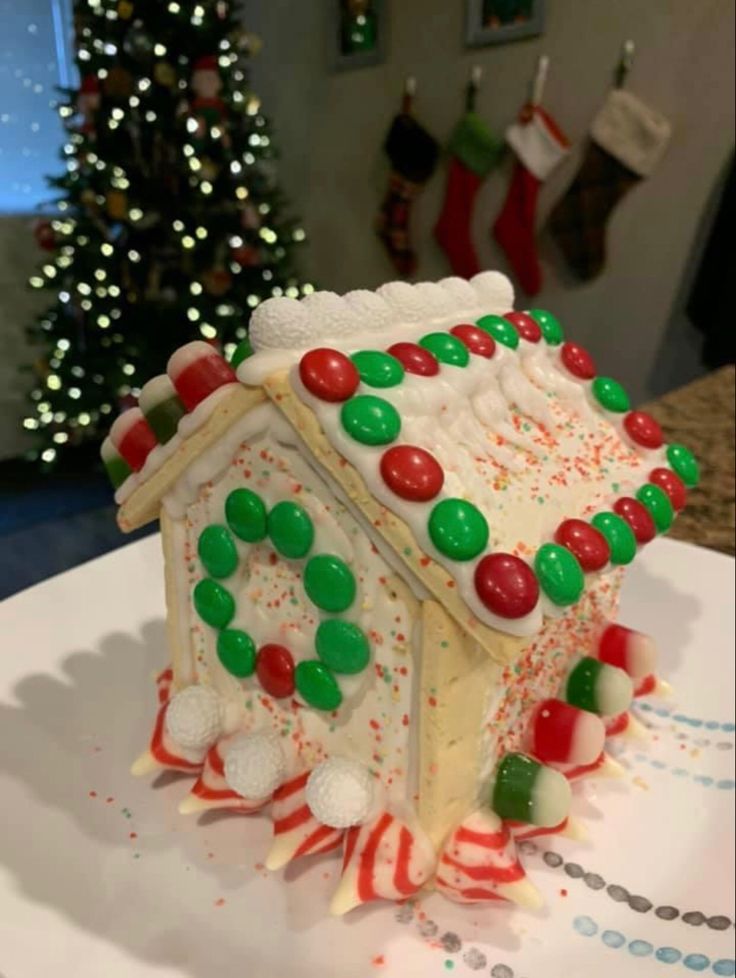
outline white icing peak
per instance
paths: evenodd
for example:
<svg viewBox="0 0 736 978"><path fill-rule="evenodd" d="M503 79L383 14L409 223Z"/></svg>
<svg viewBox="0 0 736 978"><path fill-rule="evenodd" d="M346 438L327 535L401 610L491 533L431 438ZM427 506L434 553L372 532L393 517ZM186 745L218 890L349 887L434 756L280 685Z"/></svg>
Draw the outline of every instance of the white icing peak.
<svg viewBox="0 0 736 978"><path fill-rule="evenodd" d="M220 735L222 727L221 702L219 696L210 686L192 685L175 695L169 703L166 712L165 722L166 730L175 743L186 749L195 750L203 750L213 745Z"/></svg>
<svg viewBox="0 0 736 978"><path fill-rule="evenodd" d="M310 809L318 821L333 828L342 829L364 823L370 814L373 806L374 796L374 788L373 779L368 770L363 764L343 757L333 756L320 764L312 771L307 782L305 796Z"/></svg>
<svg viewBox="0 0 736 978"><path fill-rule="evenodd" d="M471 282L453 276L438 283L427 282L414 285L401 281L384 284L375 292L356 290L342 297L332 292L314 292L299 301L282 297L266 300L253 312L249 334L254 351L295 351L307 349L321 343L351 337L358 343L374 334L435 322L452 315L489 312L501 313L513 308L513 289L508 279L498 272L479 273Z"/></svg>
<svg viewBox="0 0 736 978"><path fill-rule="evenodd" d="M237 735L228 748L224 763L224 776L229 787L246 799L258 799L267 798L286 778L286 762L283 750L276 736L268 732Z"/></svg>

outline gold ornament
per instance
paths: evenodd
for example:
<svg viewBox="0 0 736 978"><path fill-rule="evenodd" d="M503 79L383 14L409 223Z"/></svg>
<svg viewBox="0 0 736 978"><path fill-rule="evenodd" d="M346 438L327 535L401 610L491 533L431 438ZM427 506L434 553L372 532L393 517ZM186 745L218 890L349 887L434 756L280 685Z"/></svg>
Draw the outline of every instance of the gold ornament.
<svg viewBox="0 0 736 978"><path fill-rule="evenodd" d="M132 94L134 85L134 79L130 72L119 66L115 66L110 69L107 76L103 81L103 90L109 96L120 98L127 98Z"/></svg>
<svg viewBox="0 0 736 978"><path fill-rule="evenodd" d="M165 87L172 88L176 87L177 79L176 71L173 66L166 62L158 62L154 67L153 73L154 79L157 83Z"/></svg>
<svg viewBox="0 0 736 978"><path fill-rule="evenodd" d="M115 220L124 220L128 215L128 204L127 195L121 191L111 190L106 194L106 207L108 215Z"/></svg>
<svg viewBox="0 0 736 978"><path fill-rule="evenodd" d="M117 12L119 17L124 20L130 19L134 11L134 4L129 0L120 0L117 6Z"/></svg>

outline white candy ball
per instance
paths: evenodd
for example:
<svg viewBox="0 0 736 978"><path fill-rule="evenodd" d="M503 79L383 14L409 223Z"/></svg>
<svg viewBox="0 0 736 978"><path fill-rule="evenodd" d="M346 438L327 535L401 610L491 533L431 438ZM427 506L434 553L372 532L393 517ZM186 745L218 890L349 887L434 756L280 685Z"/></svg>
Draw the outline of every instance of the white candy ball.
<svg viewBox="0 0 736 978"><path fill-rule="evenodd" d="M219 696L210 686L192 685L177 693L171 700L166 711L165 720L166 731L177 744L186 749L201 750L211 747L220 735L222 726L221 715L221 705Z"/></svg>
<svg viewBox="0 0 736 978"><path fill-rule="evenodd" d="M472 286L482 303L488 306L488 312L496 314L502 314L513 309L514 297L513 287L508 277L497 271L486 271L475 275L470 282Z"/></svg>
<svg viewBox="0 0 736 978"><path fill-rule="evenodd" d="M251 318L249 336L253 349L257 351L268 349L298 349L310 346L310 323L307 311L299 301L285 297L275 297L264 302L256 308Z"/></svg>
<svg viewBox="0 0 736 978"><path fill-rule="evenodd" d="M243 734L234 739L228 749L224 762L224 777L230 788L245 798L254 800L268 797L282 784L286 776L286 760L280 744L275 735L268 733Z"/></svg>
<svg viewBox="0 0 736 978"><path fill-rule="evenodd" d="M389 329L396 320L395 314L386 301L375 292L367 290L354 290L344 295L344 300L355 314L360 318L361 330L368 332L378 332Z"/></svg>
<svg viewBox="0 0 736 978"><path fill-rule="evenodd" d="M425 318L426 312L425 303L412 284L400 281L396 281L381 285L377 291L395 312L396 316L401 323L411 323L420 322Z"/></svg>
<svg viewBox="0 0 736 978"><path fill-rule="evenodd" d="M438 282L422 282L414 286L416 292L424 304L428 320L434 319L453 314L455 307L452 297Z"/></svg>
<svg viewBox="0 0 736 978"><path fill-rule="evenodd" d="M373 779L366 767L360 763L343 757L331 757L317 766L309 776L305 792L307 804L318 821L333 828L342 829L363 823L370 814L374 797L374 786Z"/></svg>
<svg viewBox="0 0 736 978"><path fill-rule="evenodd" d="M304 297L301 301L301 305L306 309L309 318L312 341L353 335L360 330L361 324L359 317L345 300L334 292L326 291L317 291Z"/></svg>
<svg viewBox="0 0 736 978"><path fill-rule="evenodd" d="M452 298L455 312L460 313L474 309L479 306L478 297L475 291L468 281L457 276L452 276L441 280L439 284Z"/></svg>

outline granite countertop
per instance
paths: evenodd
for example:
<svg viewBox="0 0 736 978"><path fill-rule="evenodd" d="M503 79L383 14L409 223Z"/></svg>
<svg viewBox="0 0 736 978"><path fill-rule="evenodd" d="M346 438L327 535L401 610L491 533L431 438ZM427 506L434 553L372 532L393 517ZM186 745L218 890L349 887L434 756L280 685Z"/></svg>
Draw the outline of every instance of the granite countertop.
<svg viewBox="0 0 736 978"><path fill-rule="evenodd" d="M734 410L736 368L729 365L644 406L659 422L668 441L682 442L694 452L701 465L701 481L698 487L689 491L687 506L675 522L670 532L671 537L734 555L736 525L735 486L735 450L736 428Z"/></svg>

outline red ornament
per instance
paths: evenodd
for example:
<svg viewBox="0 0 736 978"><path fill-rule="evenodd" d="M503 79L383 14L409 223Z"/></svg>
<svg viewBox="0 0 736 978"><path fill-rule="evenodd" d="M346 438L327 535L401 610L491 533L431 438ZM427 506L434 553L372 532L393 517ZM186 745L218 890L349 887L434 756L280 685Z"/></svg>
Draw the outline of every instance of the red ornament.
<svg viewBox="0 0 736 978"><path fill-rule="evenodd" d="M660 467L654 469L649 476L649 482L659 486L668 496L675 511L680 511L686 505L687 497L687 490L682 480L674 472L667 468Z"/></svg>
<svg viewBox="0 0 736 978"><path fill-rule="evenodd" d="M444 480L444 471L433 455L421 448L408 445L401 445L390 448L383 454L380 464L381 475L389 488L398 496L407 500L424 502L433 499L441 490Z"/></svg>
<svg viewBox="0 0 736 978"><path fill-rule="evenodd" d="M263 263L261 257L259 250L251 246L246 245L233 249L231 254L233 261L241 267L255 267Z"/></svg>
<svg viewBox="0 0 736 978"><path fill-rule="evenodd" d="M483 603L491 612L501 617L513 619L523 617L533 610L539 600L539 584L531 567L518 557L504 553L487 554L478 564L474 576L476 592Z"/></svg>
<svg viewBox="0 0 736 978"><path fill-rule="evenodd" d="M638 543L645 544L651 541L656 535L656 528L653 518L645 506L635 498L629 497L622 497L614 503L613 510L627 522L631 528Z"/></svg>
<svg viewBox="0 0 736 978"><path fill-rule="evenodd" d="M517 311L513 311L508 313L504 314L503 318L510 322L515 327L521 338L529 342L538 343L542 337L541 329L535 320L525 312Z"/></svg>
<svg viewBox="0 0 736 978"><path fill-rule="evenodd" d="M555 541L571 551L585 571L594 571L599 570L607 564L610 558L610 548L605 538L595 527L580 519L569 519L562 522L555 533Z"/></svg>
<svg viewBox="0 0 736 978"><path fill-rule="evenodd" d="M34 231L34 236L37 244L42 250L49 251L54 251L56 244L56 235L49 221L40 220L35 224Z"/></svg>
<svg viewBox="0 0 736 978"><path fill-rule="evenodd" d="M440 370L438 361L430 351L416 344L408 342L400 342L391 346L387 352L399 360L407 373L423 376L436 376Z"/></svg>
<svg viewBox="0 0 736 978"><path fill-rule="evenodd" d="M276 644L266 644L258 650L256 662L256 672L263 689L275 698L284 698L293 695L295 689L294 674L294 661L292 655L286 647Z"/></svg>
<svg viewBox="0 0 736 978"><path fill-rule="evenodd" d="M350 359L340 351L329 348L316 348L303 355L299 365L299 374L302 382L309 392L321 400L331 402L344 402L354 394L360 381L359 373Z"/></svg>
<svg viewBox="0 0 736 978"><path fill-rule="evenodd" d="M625 429L630 438L637 444L650 449L655 449L661 447L664 441L662 429L656 420L646 412L640 411L631 411L625 417L623 423Z"/></svg>
<svg viewBox="0 0 736 978"><path fill-rule="evenodd" d="M471 353L487 358L491 358L494 355L496 346L495 341L491 335L485 331L471 324L460 324L452 328L450 332L464 343Z"/></svg>
<svg viewBox="0 0 736 978"><path fill-rule="evenodd" d="M589 380L594 378L597 372L595 364L589 353L582 347L576 344L570 342L566 342L562 345L561 352L561 358L564 365L568 371L578 378L584 380Z"/></svg>

